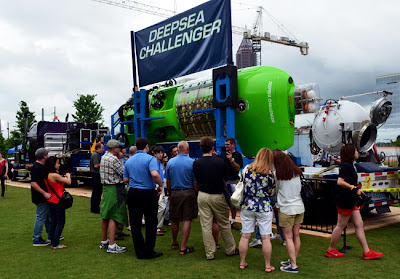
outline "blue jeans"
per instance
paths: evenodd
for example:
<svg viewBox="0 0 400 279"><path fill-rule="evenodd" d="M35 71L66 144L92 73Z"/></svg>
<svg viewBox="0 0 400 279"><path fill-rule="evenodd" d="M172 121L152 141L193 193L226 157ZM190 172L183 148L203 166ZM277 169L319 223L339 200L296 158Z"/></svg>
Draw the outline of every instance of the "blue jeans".
<svg viewBox="0 0 400 279"><path fill-rule="evenodd" d="M40 203L36 205L36 217L33 232L33 241L39 241L42 237L43 225L45 225L47 234L49 235L50 227L50 220L49 207L47 203Z"/></svg>
<svg viewBox="0 0 400 279"><path fill-rule="evenodd" d="M279 217L278 210L276 210L274 209L275 216L277 228L278 228L281 236L282 240L286 240L285 239L282 228L279 225ZM258 224L256 228L255 239L261 240L261 235L259 229L259 227Z"/></svg>
<svg viewBox="0 0 400 279"><path fill-rule="evenodd" d="M51 224L50 228L49 237L51 241L51 245L55 248L59 244L59 240L63 230L65 223L65 209L60 206L57 204L49 202L48 204L50 209L51 220Z"/></svg>

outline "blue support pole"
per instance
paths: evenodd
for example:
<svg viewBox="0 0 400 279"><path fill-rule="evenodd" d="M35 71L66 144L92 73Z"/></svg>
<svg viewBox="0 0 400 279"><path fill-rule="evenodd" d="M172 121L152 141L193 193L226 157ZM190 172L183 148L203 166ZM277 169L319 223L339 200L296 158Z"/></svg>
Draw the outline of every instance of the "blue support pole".
<svg viewBox="0 0 400 279"><path fill-rule="evenodd" d="M134 122L135 136L135 140L140 137L148 138L147 137L147 128L151 120L162 119L166 117L162 116L164 117L147 117L146 109L147 99L146 89L142 89L139 91L135 91L134 94L134 119L133 124Z"/></svg>
<svg viewBox="0 0 400 279"><path fill-rule="evenodd" d="M227 137L231 137L235 138L235 109L229 105L225 107L217 107L214 114L216 121L216 149L218 152L222 152L222 147L224 147L226 137L225 136L225 122L226 124L226 133ZM231 82L229 76L224 74L220 74L217 78L214 85L216 90L215 99L217 103L221 103L226 102L231 94ZM225 112L225 117L223 116Z"/></svg>

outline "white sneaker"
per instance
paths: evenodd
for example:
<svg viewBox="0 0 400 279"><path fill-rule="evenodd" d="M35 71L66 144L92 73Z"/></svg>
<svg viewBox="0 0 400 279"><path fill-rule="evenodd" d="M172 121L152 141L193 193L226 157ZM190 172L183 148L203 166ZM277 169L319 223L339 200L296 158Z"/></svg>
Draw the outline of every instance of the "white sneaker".
<svg viewBox="0 0 400 279"><path fill-rule="evenodd" d="M270 238L273 240L278 240L282 239L280 235L281 234L275 234Z"/></svg>
<svg viewBox="0 0 400 279"><path fill-rule="evenodd" d="M100 245L100 247L98 248L103 249L108 249L109 243L108 239L106 243L101 242Z"/></svg>
<svg viewBox="0 0 400 279"><path fill-rule="evenodd" d="M286 241L287 240L283 241L283 246L286 246Z"/></svg>
<svg viewBox="0 0 400 279"><path fill-rule="evenodd" d="M249 245L249 247L254 247L252 248L257 247L263 246L262 245L262 241L259 239L254 238L253 240Z"/></svg>
<svg viewBox="0 0 400 279"><path fill-rule="evenodd" d="M116 244L115 242L114 247L113 246L112 248L110 244L107 249L107 253L123 253L127 251L126 247L121 247L117 245L117 242Z"/></svg>

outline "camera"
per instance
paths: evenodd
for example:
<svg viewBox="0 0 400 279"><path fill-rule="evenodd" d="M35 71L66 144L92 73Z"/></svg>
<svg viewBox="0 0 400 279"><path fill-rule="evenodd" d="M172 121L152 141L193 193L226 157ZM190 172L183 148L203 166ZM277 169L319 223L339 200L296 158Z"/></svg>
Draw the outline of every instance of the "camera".
<svg viewBox="0 0 400 279"><path fill-rule="evenodd" d="M362 191L361 195L356 195L360 198L357 201L356 206L359 207L362 205L365 205L367 208L368 206L372 201L372 198L368 196L364 193Z"/></svg>

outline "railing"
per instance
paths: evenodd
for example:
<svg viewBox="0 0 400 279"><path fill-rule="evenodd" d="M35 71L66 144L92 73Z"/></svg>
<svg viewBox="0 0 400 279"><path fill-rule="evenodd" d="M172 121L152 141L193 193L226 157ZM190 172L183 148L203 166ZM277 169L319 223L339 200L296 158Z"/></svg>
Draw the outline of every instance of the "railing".
<svg viewBox="0 0 400 279"><path fill-rule="evenodd" d="M385 162L383 163L389 167L398 167L399 165L398 157L400 156L397 155L386 155L385 158Z"/></svg>
<svg viewBox="0 0 400 279"><path fill-rule="evenodd" d="M307 178L305 179L308 183L312 183L314 192L316 194L316 198L311 205L306 205L305 212L305 216L303 224L301 225L301 229L303 229L325 233L329 233L331 234L337 222L337 213L336 208L334 202L335 193L334 192L336 181L336 179L326 178L328 179L312 178Z"/></svg>

